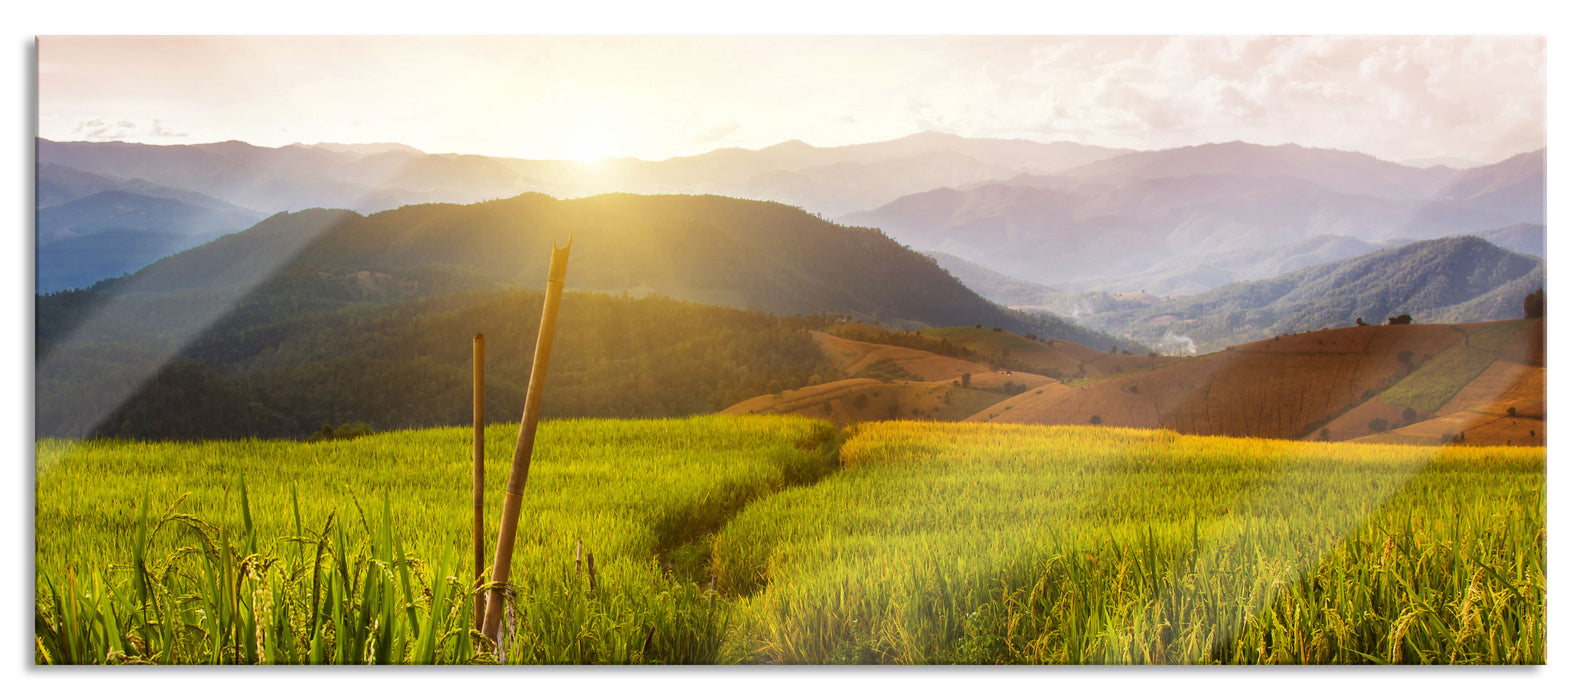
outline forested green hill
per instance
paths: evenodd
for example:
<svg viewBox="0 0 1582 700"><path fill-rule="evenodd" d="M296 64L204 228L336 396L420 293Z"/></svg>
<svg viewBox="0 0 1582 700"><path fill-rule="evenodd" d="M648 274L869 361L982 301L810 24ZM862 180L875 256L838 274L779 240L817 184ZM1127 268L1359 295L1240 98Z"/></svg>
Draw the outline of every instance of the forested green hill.
<svg viewBox="0 0 1582 700"><path fill-rule="evenodd" d="M37 428L39 435L93 435L161 439L309 436L326 424L365 423L375 429L467 424L471 419L472 337L478 332L486 333L487 415L490 422L514 422L520 417L543 300L542 292L512 291L468 293L372 308L361 307L258 324L205 336L166 362L154 350L134 344L59 347L39 369ZM651 417L711 413L745 398L836 377L805 330L827 324L829 319L809 316L781 317L653 297L636 299L572 292L563 301L545 398L544 416ZM146 382L131 369L156 365Z"/></svg>

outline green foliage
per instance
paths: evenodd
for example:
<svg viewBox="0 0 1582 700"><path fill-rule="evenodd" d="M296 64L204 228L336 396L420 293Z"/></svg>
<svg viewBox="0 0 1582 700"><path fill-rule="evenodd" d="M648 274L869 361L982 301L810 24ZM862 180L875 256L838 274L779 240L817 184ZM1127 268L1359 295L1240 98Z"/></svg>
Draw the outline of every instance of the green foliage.
<svg viewBox="0 0 1582 700"><path fill-rule="evenodd" d="M1545 307L1546 303L1543 289L1539 289L1534 292L1530 293L1524 297L1523 304L1523 318L1531 319L1544 317L1546 311Z"/></svg>
<svg viewBox="0 0 1582 700"><path fill-rule="evenodd" d="M945 406L940 413L935 416L938 421L957 421L965 419L1005 400L1005 394L1000 391L984 388L962 388L952 387L945 396Z"/></svg>
<svg viewBox="0 0 1582 700"><path fill-rule="evenodd" d="M859 372L856 376L860 377L878 379L882 381L921 381L921 377L904 369L898 362L890 358L883 358L872 363Z"/></svg>

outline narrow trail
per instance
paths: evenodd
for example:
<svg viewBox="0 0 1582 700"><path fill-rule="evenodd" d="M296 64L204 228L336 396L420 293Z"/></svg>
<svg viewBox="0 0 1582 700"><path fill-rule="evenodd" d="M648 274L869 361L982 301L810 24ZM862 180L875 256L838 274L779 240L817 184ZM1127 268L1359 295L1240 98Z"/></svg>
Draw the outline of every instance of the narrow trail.
<svg viewBox="0 0 1582 700"><path fill-rule="evenodd" d="M841 448L855 433L851 428L842 429L828 423L821 423L818 430L796 444L796 456L792 461L780 464L784 478L782 485L778 488L726 503L721 508L711 509L714 514L707 522L683 531L670 528L660 530L678 533L657 543L653 556L671 576L691 580L701 587L709 586L710 545L714 536L734 519L737 514L754 503L777 496L790 490L811 487L843 466L840 459Z"/></svg>

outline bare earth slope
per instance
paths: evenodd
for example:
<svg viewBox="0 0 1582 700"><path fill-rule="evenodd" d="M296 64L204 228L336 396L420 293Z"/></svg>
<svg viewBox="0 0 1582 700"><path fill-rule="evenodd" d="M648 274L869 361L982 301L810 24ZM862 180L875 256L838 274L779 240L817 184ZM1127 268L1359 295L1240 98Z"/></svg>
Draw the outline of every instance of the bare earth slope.
<svg viewBox="0 0 1582 700"><path fill-rule="evenodd" d="M1547 443L1546 420L1547 416L1545 350L1546 322L1539 320L1497 322L1493 324L1469 324L1469 328L1482 325L1492 332L1502 325L1520 325L1499 348L1487 348L1494 359L1472 380L1461 386L1451 398L1421 420L1414 421L1403 418L1404 409L1384 403L1385 396L1358 407L1330 424L1330 437L1358 442L1436 445L1452 442L1494 445L1540 446ZM1361 420L1364 416L1369 420L1375 417L1386 419L1387 430L1375 432ZM1359 415L1364 409L1371 409L1371 413Z"/></svg>
<svg viewBox="0 0 1582 700"><path fill-rule="evenodd" d="M1435 445L1452 440L1473 444L1545 445L1546 439L1544 321L1515 320L1480 323L1351 327L1275 337L1195 358L1149 358L1043 343L1006 332L971 328L931 329L920 332L1013 366L1042 368L1067 380L1001 368L921 350L814 333L830 362L849 374L859 374L885 363L917 380L848 379L750 399L727 409L726 413L795 413L843 424L856 421L893 419L958 420L1040 424L1089 424L1168 429L1192 434Z"/></svg>
<svg viewBox="0 0 1582 700"><path fill-rule="evenodd" d="M1395 383L1409 371L1399 357L1408 349L1414 357L1431 356L1465 337L1455 326L1366 326L1289 335L1237 346L1218 353L1088 384L1071 391L1018 396L969 419L1046 424L1097 424L1170 429L1186 433L1295 439L1307 435L1325 422Z"/></svg>
<svg viewBox="0 0 1582 700"><path fill-rule="evenodd" d="M939 381L959 378L963 373L985 374L993 371L988 366L962 359L947 357L922 350L847 339L814 330L813 337L830 360L848 374L859 375L865 370L884 360L890 360L906 371L925 381Z"/></svg>

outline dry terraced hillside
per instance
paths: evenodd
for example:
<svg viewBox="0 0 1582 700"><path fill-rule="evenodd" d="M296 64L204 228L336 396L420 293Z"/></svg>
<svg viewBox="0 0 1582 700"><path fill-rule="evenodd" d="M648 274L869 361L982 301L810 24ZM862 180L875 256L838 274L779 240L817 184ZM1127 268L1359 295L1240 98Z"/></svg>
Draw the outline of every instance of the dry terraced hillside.
<svg viewBox="0 0 1582 700"><path fill-rule="evenodd" d="M1466 442L1485 444L1543 444L1543 321L1515 320L1478 324L1354 327L1283 336L1247 344L1151 370L1014 397L982 411L967 420L1043 424L1094 424L1170 429L1185 433L1291 439L1321 439L1438 444L1466 430ZM1451 431L1436 420L1454 415L1462 429ZM1391 391L1417 385L1417 392ZM1491 419L1503 416L1508 425Z"/></svg>
<svg viewBox="0 0 1582 700"><path fill-rule="evenodd" d="M1163 428L1191 434L1434 445L1452 441L1496 445L1545 445L1546 441L1544 321L1512 320L1482 323L1347 327L1274 337L1194 358L1154 357L1103 352L1056 341L1039 341L1007 332L978 328L940 328L904 334L858 324L840 324L812 334L828 359L850 378L748 399L724 410L729 414L795 413L844 425L861 421L897 419ZM979 361L859 338L945 348Z"/></svg>

